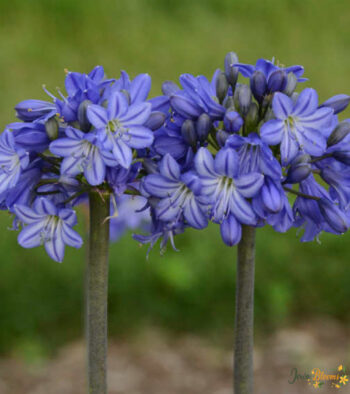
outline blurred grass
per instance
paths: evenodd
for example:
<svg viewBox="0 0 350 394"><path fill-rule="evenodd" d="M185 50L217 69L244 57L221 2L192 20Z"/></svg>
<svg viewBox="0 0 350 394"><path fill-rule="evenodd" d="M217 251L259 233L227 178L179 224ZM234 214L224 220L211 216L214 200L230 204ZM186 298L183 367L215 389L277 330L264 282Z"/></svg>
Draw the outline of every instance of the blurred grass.
<svg viewBox="0 0 350 394"><path fill-rule="evenodd" d="M120 69L125 69L132 75L142 72L150 73L153 80L153 94L157 94L164 79L177 79L182 72L210 74L221 65L226 51L235 50L243 62L254 62L259 57L270 58L274 56L286 65L303 64L310 82L319 92L321 101L336 93L350 92L349 66L350 62L350 2L343 0L265 0L192 0L121 0L117 1L67 0L0 0L0 120L3 125L14 120L13 106L19 101L28 98L46 98L40 87L44 83L54 92L57 86L63 88L64 68L86 72L98 63L104 65L108 76L118 76ZM177 240L180 254L170 250L161 258L155 249L149 261L145 260L146 248L140 248L127 236L112 246L110 281L110 335L128 334L147 325L159 325L174 331L192 331L218 338L232 331L234 306L235 251L222 245L216 226L201 232L189 231ZM15 233L7 231L10 221L4 212L1 216L0 264L0 352L13 351L32 358L50 351L60 344L81 334L83 316L83 284L84 250L67 250L67 257L62 265L51 262L41 249L24 250L17 246ZM256 325L259 332L320 315L326 315L349 322L350 236L337 237L325 235L322 243L300 244L293 229L288 235L276 234L270 228L258 231L256 295Z"/></svg>

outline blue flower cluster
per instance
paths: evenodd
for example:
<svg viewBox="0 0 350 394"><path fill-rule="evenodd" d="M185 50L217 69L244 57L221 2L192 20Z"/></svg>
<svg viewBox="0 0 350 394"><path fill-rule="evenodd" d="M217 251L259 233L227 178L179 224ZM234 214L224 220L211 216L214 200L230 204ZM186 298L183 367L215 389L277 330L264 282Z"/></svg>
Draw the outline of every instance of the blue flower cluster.
<svg viewBox="0 0 350 394"><path fill-rule="evenodd" d="M143 166L148 175L142 178L140 192L148 201L153 222L151 232L148 236L135 235L135 240L152 245L161 237L163 248L169 238L173 244L173 236L188 227L204 229L210 221L219 224L223 241L231 247L241 240L242 224L257 227L271 225L277 232L284 232L293 227L302 227L304 231L301 241L312 241L323 231L341 235L349 228L350 219L350 120L339 121L338 114L346 108L350 101L350 95L337 95L320 104L316 90L304 87L298 94L295 90L306 80L303 76L304 70L302 66L285 67L260 58L255 65L241 64L235 53L229 52L225 58L223 71L218 68L210 82L205 76L180 75L180 86L170 80L164 83L162 89L164 96L168 97L169 106L164 125L154 132L155 139ZM239 74L248 79L238 83Z"/></svg>
<svg viewBox="0 0 350 394"><path fill-rule="evenodd" d="M302 241L312 241L323 231L338 234L344 233L350 225L350 120L339 121L338 116L350 103L350 95L337 95L320 104L316 91L311 88L297 89L305 80L303 66L285 67L260 58L255 65L241 64L233 51L226 55L223 70L217 69L210 81L205 76L180 75L180 86L170 80L163 83L161 96L150 99L151 77L142 73L132 80L124 71L119 79L106 79L103 67L97 66L88 75L67 71L65 82L66 95L58 91L57 98L47 91L51 101L25 100L15 107L19 121L8 125L0 137L0 207L14 214L14 229L21 229L18 240L23 247L45 246L47 252L55 261L62 261L65 245L80 247L83 241L72 228L76 223L75 206L86 201L89 191L112 194L111 217L112 238L117 239L127 227L133 228L150 221L148 235L134 235L135 239L152 247L160 238L162 250L169 240L175 249L174 236L187 228L204 229L210 221L219 224L223 241L231 247L241 240L242 224L257 227L271 225L277 232L284 232L293 227L303 227Z"/></svg>
<svg viewBox="0 0 350 394"><path fill-rule="evenodd" d="M135 228L150 212L144 212L139 218L135 210L143 207L147 202L142 196L136 196L137 204L132 201L133 197L125 194L138 194L140 172L142 168L141 161L154 142L154 131L164 123L166 115L162 110L164 99L147 100L151 85L150 75L141 74L131 81L127 73L122 72L120 79L106 79L103 67L97 66L88 75L68 71L65 80L66 96L59 91L57 98L45 90L51 98L50 102L38 100L27 100L18 104L15 108L19 121L8 125L0 137L0 200L1 208L14 214L14 229L21 229L18 239L20 245L27 248L43 245L51 258L57 261L62 261L66 244L77 248L82 245L82 238L73 228L77 222L74 207L80 203L85 202L89 192L95 190L101 194L108 193L112 195L111 218L111 236L116 239L126 227ZM124 213L114 220L118 210L115 206L120 203Z"/></svg>

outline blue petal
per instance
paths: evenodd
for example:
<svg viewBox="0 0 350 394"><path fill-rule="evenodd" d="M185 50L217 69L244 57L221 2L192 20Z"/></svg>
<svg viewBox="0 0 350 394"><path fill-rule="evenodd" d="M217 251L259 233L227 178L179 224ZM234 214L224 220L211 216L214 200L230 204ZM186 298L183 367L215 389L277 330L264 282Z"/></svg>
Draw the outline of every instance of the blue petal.
<svg viewBox="0 0 350 394"><path fill-rule="evenodd" d="M51 143L49 147L50 151L54 154L63 157L71 156L71 155L80 153L82 149L82 142L83 141L74 139L66 138L61 138L51 142Z"/></svg>
<svg viewBox="0 0 350 394"><path fill-rule="evenodd" d="M148 95L151 88L151 77L147 74L139 74L139 75L135 77L131 83L130 88L130 92L131 102L134 103L138 103L142 102L146 100Z"/></svg>
<svg viewBox="0 0 350 394"><path fill-rule="evenodd" d="M65 208L64 208L59 211L59 215L58 216L68 225L72 227L73 226L77 224L77 219L75 211L71 209Z"/></svg>
<svg viewBox="0 0 350 394"><path fill-rule="evenodd" d="M176 192L180 185L180 182L169 179L157 174L150 174L144 178L142 183L144 190L152 196L162 198L170 196Z"/></svg>
<svg viewBox="0 0 350 394"><path fill-rule="evenodd" d="M306 116L310 114L316 110L318 105L318 97L317 93L314 89L310 88L305 88L299 95L293 111L293 115L297 116L300 115Z"/></svg>
<svg viewBox="0 0 350 394"><path fill-rule="evenodd" d="M36 199L33 205L34 210L39 214L42 215L56 215L57 213L57 209L55 205L50 201L43 197L41 197Z"/></svg>
<svg viewBox="0 0 350 394"><path fill-rule="evenodd" d="M87 111L87 116L90 123L97 128L103 128L107 125L108 121L107 113L106 109L98 105L96 105L92 104L88 106Z"/></svg>
<svg viewBox="0 0 350 394"><path fill-rule="evenodd" d="M236 218L239 222L244 224L251 225L255 225L256 223L256 216L254 212L250 203L246 200L245 200L237 191L232 194L230 202L230 208L231 212Z"/></svg>
<svg viewBox="0 0 350 394"><path fill-rule="evenodd" d="M263 124L260 130L261 139L266 143L269 145L276 145L280 143L281 142L284 128L284 124L282 120L277 119L273 119Z"/></svg>
<svg viewBox="0 0 350 394"><path fill-rule="evenodd" d="M178 113L186 118L197 118L203 111L203 110L199 105L189 98L181 95L173 95L170 99L171 106L175 109Z"/></svg>
<svg viewBox="0 0 350 394"><path fill-rule="evenodd" d="M272 108L275 115L277 119L283 120L285 119L292 113L293 109L293 102L291 98L284 94L277 91L274 95L272 103Z"/></svg>
<svg viewBox="0 0 350 394"><path fill-rule="evenodd" d="M39 221L28 225L22 229L22 230L18 236L18 242L22 247L27 248L31 248L35 247L40 246L40 245L42 241L42 233L43 229L44 221Z"/></svg>
<svg viewBox="0 0 350 394"><path fill-rule="evenodd" d="M190 225L191 226L197 229L202 229L206 227L208 223L207 219L198 204L194 196L192 194L191 196L187 198L186 202L183 208L184 210L184 216L187 221Z"/></svg>
<svg viewBox="0 0 350 394"><path fill-rule="evenodd" d="M229 215L226 219L223 220L220 226L220 230L221 236L223 240L226 245L231 246L238 244L241 239L241 226L237 221L233 215Z"/></svg>
<svg viewBox="0 0 350 394"><path fill-rule="evenodd" d="M221 175L227 176L231 178L235 177L237 175L239 167L239 158L237 153L233 149L229 148L219 150L217 154L214 161L214 167L216 172Z"/></svg>
<svg viewBox="0 0 350 394"><path fill-rule="evenodd" d="M51 239L47 240L45 243L45 249L49 256L54 260L58 262L60 262L63 260L65 247L62 237L62 225L58 223L54 230L50 235L51 235Z"/></svg>
<svg viewBox="0 0 350 394"><path fill-rule="evenodd" d="M179 215L181 210L181 208L179 204L173 204L171 198L162 198L164 199L160 200L155 210L157 218L160 220L165 221L172 221L176 219Z"/></svg>
<svg viewBox="0 0 350 394"><path fill-rule="evenodd" d="M99 151L95 146L89 156L89 159L87 165L85 165L84 174L89 184L93 186L101 184L105 180L106 168Z"/></svg>
<svg viewBox="0 0 350 394"><path fill-rule="evenodd" d="M113 153L115 158L121 166L125 168L129 168L131 164L132 160L132 151L121 139L117 138L113 147Z"/></svg>
<svg viewBox="0 0 350 394"><path fill-rule="evenodd" d="M282 197L281 192L276 186L273 182L266 178L266 181L261 190L261 196L265 209L266 209L271 212L276 213L280 211L282 209L283 205L283 201Z"/></svg>
<svg viewBox="0 0 350 394"><path fill-rule="evenodd" d="M107 107L108 118L112 120L118 118L122 116L127 112L128 108L128 101L124 94L120 92L116 91L113 91L108 99L108 109ZM102 126L96 126L95 124L95 127L104 127Z"/></svg>
<svg viewBox="0 0 350 394"><path fill-rule="evenodd" d="M122 138L125 143L129 146L136 149L141 149L149 147L152 145L154 138L153 132L149 129L145 127L141 126L132 126L126 132L122 134Z"/></svg>
<svg viewBox="0 0 350 394"><path fill-rule="evenodd" d="M195 157L195 168L199 175L204 176L213 177L217 177L217 175L214 168L214 160L212 155L207 148L200 148L197 153Z"/></svg>
<svg viewBox="0 0 350 394"><path fill-rule="evenodd" d="M31 224L36 222L42 220L44 216L35 212L35 211L27 206L23 205L16 205L18 204L14 205L14 210L16 215L20 221L27 224Z"/></svg>
<svg viewBox="0 0 350 394"><path fill-rule="evenodd" d="M127 127L143 125L148 119L151 113L151 109L152 107L150 103L140 103L132 105L131 105L126 113L118 119L122 122L122 123L124 127Z"/></svg>
<svg viewBox="0 0 350 394"><path fill-rule="evenodd" d="M170 154L166 154L163 158L159 164L159 170L161 174L165 177L170 179L174 181L178 181L180 176L180 167L178 163L176 161Z"/></svg>
<svg viewBox="0 0 350 394"><path fill-rule="evenodd" d="M250 198L254 196L258 193L262 186L264 182L264 177L263 175L259 173L253 172L254 173L250 173L243 175L242 175L234 180L235 185L240 194L247 198Z"/></svg>
<svg viewBox="0 0 350 394"><path fill-rule="evenodd" d="M80 248L81 247L83 243L82 239L79 234L68 226L67 224L63 223L62 226L62 239L64 243L68 245L76 248Z"/></svg>
<svg viewBox="0 0 350 394"><path fill-rule="evenodd" d="M291 162L297 155L299 151L299 145L297 141L291 136L286 132L284 132L280 148L281 154L282 164L285 165Z"/></svg>

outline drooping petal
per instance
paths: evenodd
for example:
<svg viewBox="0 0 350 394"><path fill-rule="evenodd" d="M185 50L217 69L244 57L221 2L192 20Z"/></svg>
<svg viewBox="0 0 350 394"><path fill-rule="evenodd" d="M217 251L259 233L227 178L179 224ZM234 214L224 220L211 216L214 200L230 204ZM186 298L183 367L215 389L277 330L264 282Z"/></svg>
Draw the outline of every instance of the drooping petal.
<svg viewBox="0 0 350 394"><path fill-rule="evenodd" d="M223 220L220 226L220 230L221 236L223 240L226 245L231 246L235 245L240 241L241 237L241 226L238 222L233 215L229 215L226 219Z"/></svg>
<svg viewBox="0 0 350 394"><path fill-rule="evenodd" d="M157 174L150 174L144 178L142 184L145 191L151 195L157 197L162 198L173 195L175 191L180 187L180 182L169 179Z"/></svg>
<svg viewBox="0 0 350 394"><path fill-rule="evenodd" d="M100 184L104 181L106 172L106 166L99 151L95 146L90 154L84 170L84 174L89 184L94 186Z"/></svg>
<svg viewBox="0 0 350 394"><path fill-rule="evenodd" d="M264 182L264 177L262 174L258 173L247 173L249 174L242 175L237 178L235 178L234 182L236 187L240 194L247 198L250 198L254 196L258 193L262 186Z"/></svg>
<svg viewBox="0 0 350 394"><path fill-rule="evenodd" d="M18 242L22 247L27 248L31 248L35 247L40 246L40 245L42 241L42 234L44 221L37 221L24 227L18 236Z"/></svg>
<svg viewBox="0 0 350 394"><path fill-rule="evenodd" d="M122 167L126 168L126 169L130 167L132 160L132 150L119 138L117 138L113 147L113 153L115 158Z"/></svg>
<svg viewBox="0 0 350 394"><path fill-rule="evenodd" d="M45 249L49 256L54 260L58 262L62 262L64 255L65 245L62 238L62 224L58 223L51 233L50 235L51 235L50 239L46 240L44 246L45 244Z"/></svg>
<svg viewBox="0 0 350 394"><path fill-rule="evenodd" d="M184 205L184 216L188 223L193 227L197 229L202 229L206 227L208 222L203 212L200 208L194 196L192 195L188 197Z"/></svg>
<svg viewBox="0 0 350 394"><path fill-rule="evenodd" d="M256 216L254 212L250 203L246 200L243 197L237 190L231 196L230 204L230 208L231 212L236 218L239 222L244 224L251 225L256 225Z"/></svg>
<svg viewBox="0 0 350 394"><path fill-rule="evenodd" d="M78 233L71 228L65 223L63 223L62 226L62 239L64 243L68 245L76 248L80 248L81 247L83 243L82 239Z"/></svg>
<svg viewBox="0 0 350 394"><path fill-rule="evenodd" d="M19 220L23 222L23 223L30 224L34 223L43 219L44 215L41 215L36 212L32 209L27 206L23 205L16 205L18 204L14 205L14 209L15 213Z"/></svg>

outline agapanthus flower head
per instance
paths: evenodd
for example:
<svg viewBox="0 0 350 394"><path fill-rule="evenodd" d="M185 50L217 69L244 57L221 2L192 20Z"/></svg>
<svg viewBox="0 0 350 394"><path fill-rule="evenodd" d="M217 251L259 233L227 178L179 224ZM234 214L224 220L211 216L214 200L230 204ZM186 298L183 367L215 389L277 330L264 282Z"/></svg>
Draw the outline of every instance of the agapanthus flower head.
<svg viewBox="0 0 350 394"><path fill-rule="evenodd" d="M284 232L293 227L302 227L305 231L301 241L311 241L323 231L340 234L346 231L349 225L350 184L349 180L350 152L350 122L338 122L338 116L347 106L350 100L348 95L337 95L319 105L316 90L307 88L298 93L298 84L306 80L303 76L304 70L302 66L286 67L260 58L255 65L239 63L237 55L232 51L225 56L224 70L216 70L210 83L204 76L195 77L184 73L180 78L180 86L170 81L164 83L162 89L164 94L170 98L170 106L164 126L155 133L155 140L145 168L146 174L140 191L148 200L154 222L150 236L142 236L139 240L152 244L163 236L168 240L166 229L203 228L207 221L218 223L223 241L231 247L240 241L243 225L258 227L270 224L277 232ZM239 74L249 80L238 79ZM164 162L169 170L164 172Z"/></svg>
<svg viewBox="0 0 350 394"><path fill-rule="evenodd" d="M132 81L124 71L119 79L107 79L100 65L87 74L67 71L65 81L66 95L59 91L57 98L45 89L53 101L24 100L15 107L20 122L10 123L0 137L0 207L14 214L14 228L24 226L18 238L20 245L27 248L44 245L49 256L58 262L63 260L65 245L81 247L82 239L72 228L76 223L74 207L87 201L88 193L110 194L112 203L110 219L118 236L129 227L133 228L145 218L145 212L139 213L140 207L125 203L130 200L125 194L139 194L141 161L152 155L154 134L166 121L169 99L162 97L147 101L152 79L146 74L140 74ZM135 201L142 200L144 206L147 200L140 196L134 196Z"/></svg>

